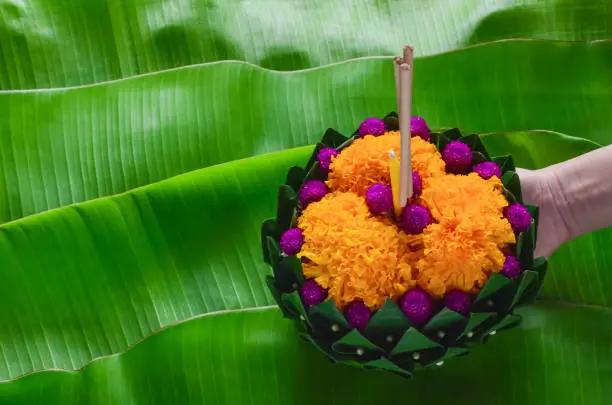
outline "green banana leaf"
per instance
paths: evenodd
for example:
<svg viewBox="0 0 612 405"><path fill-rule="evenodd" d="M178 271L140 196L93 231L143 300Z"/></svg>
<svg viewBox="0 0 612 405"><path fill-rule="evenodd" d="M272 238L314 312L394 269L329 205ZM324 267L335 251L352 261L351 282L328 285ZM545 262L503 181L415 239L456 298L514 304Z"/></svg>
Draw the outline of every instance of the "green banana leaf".
<svg viewBox="0 0 612 405"><path fill-rule="evenodd" d="M288 166L304 164L313 147L305 147L202 169L120 195L49 211L0 226L0 254L3 266L0 294L4 308L0 317L0 379L12 379L28 373L52 369L79 369L95 358L121 352L158 329L206 313L267 306L273 303L264 282L269 270L261 256L259 229L262 220L274 215L277 185L283 181ZM543 293L546 297L585 304L610 306L610 294L586 294L601 290L612 282L609 269L612 258L605 249L612 239L612 232L599 231L592 239L569 244L580 251L572 256L574 267L566 263L563 249L553 258ZM491 154L514 153L517 165L535 167L557 162L597 148L593 142L549 132L520 132L484 136L485 145ZM232 335L220 328L215 332L227 339L259 339L257 334ZM156 367L153 357L149 367L134 364L134 374ZM167 355L192 356L178 347ZM528 151L545 149L546 154L534 155ZM577 269L588 269L588 274L578 274ZM221 364L218 373L226 372Z"/></svg>
<svg viewBox="0 0 612 405"><path fill-rule="evenodd" d="M6 1L0 9L0 89L52 88L100 82L199 63L223 60L243 60L272 69L289 70L313 67L362 56L394 55L405 42L413 42L419 55L426 55L491 40L532 37L561 40L592 40L612 37L610 23L612 11L607 0L360 0L302 0L298 1L272 0L245 1L239 0L150 0L128 1L106 0L39 0L34 2Z"/></svg>
<svg viewBox="0 0 612 405"><path fill-rule="evenodd" d="M456 358L436 369L422 371L411 381L386 373L360 370L328 362L322 354L300 339L292 324L273 308L210 314L164 330L124 353L98 360L79 373L47 372L0 384L0 403L13 405L60 404L64 405L91 404L160 404L280 404L385 404L398 403L472 405L509 404L540 405L544 403L563 405L605 405L612 394L609 382L612 365L609 336L612 332L612 311L608 308L599 308L555 302L543 302L520 311L525 318L521 328L497 334L466 357Z"/></svg>
<svg viewBox="0 0 612 405"><path fill-rule="evenodd" d="M223 63L192 67L99 85L47 91L0 92L0 221L4 222L53 208L122 192L200 168L261 154L315 143L330 125L348 135L368 116L381 116L396 108L392 69L388 58L371 58L295 73L272 72L241 63ZM607 144L612 143L612 123L608 117L612 107L612 77L609 73L612 51L612 42L577 44L535 41L512 41L491 44L416 60L414 103L415 113L426 118L432 128L457 126L468 132L482 133L501 130L549 129Z"/></svg>

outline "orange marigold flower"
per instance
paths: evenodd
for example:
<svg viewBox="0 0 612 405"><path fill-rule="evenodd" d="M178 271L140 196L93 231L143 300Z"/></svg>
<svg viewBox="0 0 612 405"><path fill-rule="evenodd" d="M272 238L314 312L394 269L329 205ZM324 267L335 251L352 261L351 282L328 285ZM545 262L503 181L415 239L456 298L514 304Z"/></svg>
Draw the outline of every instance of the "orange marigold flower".
<svg viewBox="0 0 612 405"><path fill-rule="evenodd" d="M438 223L430 225L423 234L424 256L414 265L418 271L418 284L435 297L441 297L447 292L454 289L474 293L480 290L488 280L492 272L498 272L502 269L505 257L503 251L508 244L515 243L515 236L509 223L503 216L503 208L508 204L502 193L502 185L496 177L486 181L476 174L465 176L448 175L431 180L429 188L423 191L422 200Z"/></svg>
<svg viewBox="0 0 612 405"><path fill-rule="evenodd" d="M362 197L353 193L332 192L320 201L309 205L298 220L298 226L303 230L305 241L299 256L303 259L303 270L306 277L313 278L322 286L329 289L329 294L340 309L356 299L361 299L371 310L380 307L388 297L396 299L408 289L414 286L410 261L415 262L422 252L412 252L411 247L419 245L418 238L401 235L396 226L388 220L372 217Z"/></svg>
<svg viewBox="0 0 612 405"><path fill-rule="evenodd" d="M339 155L334 158L330 166L330 172L327 184L332 190L345 191L351 191L363 196L368 187L377 183L390 184L389 169L389 151L393 149L399 157L400 153L400 136L398 131L393 131L377 137L367 136L356 140ZM411 154L413 170L418 172L422 179L425 187L429 178L442 176L445 172L445 165L435 145L418 137L412 137L411 142Z"/></svg>
<svg viewBox="0 0 612 405"><path fill-rule="evenodd" d="M503 186L499 178L495 177L485 180L475 173L471 173L467 175L447 175L431 179L428 187L423 190L421 199L430 211L436 221L440 221L445 217L462 217L474 213L479 213L483 215L491 215L498 218L503 216L503 209L509 204L503 194Z"/></svg>

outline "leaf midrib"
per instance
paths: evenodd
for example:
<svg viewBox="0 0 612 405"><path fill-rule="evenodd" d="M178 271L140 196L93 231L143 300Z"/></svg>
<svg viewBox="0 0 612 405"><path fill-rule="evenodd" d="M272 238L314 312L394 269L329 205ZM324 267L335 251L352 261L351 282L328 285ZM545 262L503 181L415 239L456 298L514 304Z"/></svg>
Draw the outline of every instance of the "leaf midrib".
<svg viewBox="0 0 612 405"><path fill-rule="evenodd" d="M270 69L247 61L235 60L226 60L207 62L188 65L172 68L109 80L73 86L47 88L0 90L0 95L13 94L24 94L69 91L98 87L135 80L148 77L152 77L185 70L210 67L218 65L243 65L250 68L277 75L289 76L296 74L312 72L333 67L360 61L377 60L391 60L394 56L367 56L348 59L323 65L307 68L289 71ZM460 53L483 47L506 43L530 43L535 42L557 44L580 45L593 45L599 43L605 43L612 42L612 38L583 41L578 40L570 41L550 39L532 38L508 38L469 45L415 58L415 60L430 59L443 55Z"/></svg>

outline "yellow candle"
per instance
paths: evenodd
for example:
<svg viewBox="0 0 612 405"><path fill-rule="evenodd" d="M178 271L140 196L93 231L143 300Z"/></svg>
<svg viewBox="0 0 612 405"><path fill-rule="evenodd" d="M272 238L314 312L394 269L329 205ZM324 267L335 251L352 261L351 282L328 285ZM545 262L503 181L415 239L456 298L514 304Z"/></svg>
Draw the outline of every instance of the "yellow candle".
<svg viewBox="0 0 612 405"><path fill-rule="evenodd" d="M400 164L393 150L389 150L389 166L394 208L396 216L399 217L401 213L402 208L400 202Z"/></svg>

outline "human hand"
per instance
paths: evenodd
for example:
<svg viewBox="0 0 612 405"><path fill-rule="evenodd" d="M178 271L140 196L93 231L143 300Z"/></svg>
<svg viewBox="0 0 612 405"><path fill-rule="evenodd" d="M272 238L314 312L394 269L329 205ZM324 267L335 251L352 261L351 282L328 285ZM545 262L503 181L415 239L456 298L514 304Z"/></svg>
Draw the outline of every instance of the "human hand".
<svg viewBox="0 0 612 405"><path fill-rule="evenodd" d="M551 175L551 171L541 170L516 169L520 179L524 203L539 206L540 212L539 216L538 237L535 253L536 257L548 257L563 244L569 241L571 236L570 231L564 218L565 212L565 205L564 201L554 197L558 194L555 190L559 187L558 186L556 177Z"/></svg>
<svg viewBox="0 0 612 405"><path fill-rule="evenodd" d="M540 205L540 219L536 254L548 257L564 243L583 235L612 226L612 152L612 144L571 159L536 171L518 170L523 191L524 203Z"/></svg>

